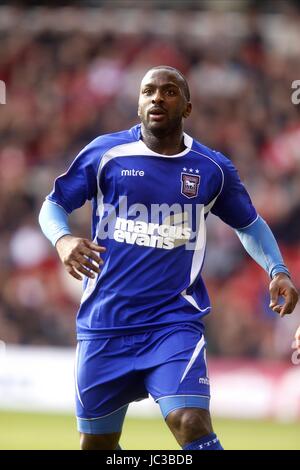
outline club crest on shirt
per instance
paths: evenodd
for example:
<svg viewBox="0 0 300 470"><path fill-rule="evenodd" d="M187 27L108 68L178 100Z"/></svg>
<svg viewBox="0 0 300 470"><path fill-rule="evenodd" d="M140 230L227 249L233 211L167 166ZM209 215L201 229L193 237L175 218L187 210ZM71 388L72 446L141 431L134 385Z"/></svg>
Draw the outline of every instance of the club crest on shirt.
<svg viewBox="0 0 300 470"><path fill-rule="evenodd" d="M198 191L200 180L200 175L193 175L185 173L181 173L181 193L188 198L192 198L197 196L198 195Z"/></svg>

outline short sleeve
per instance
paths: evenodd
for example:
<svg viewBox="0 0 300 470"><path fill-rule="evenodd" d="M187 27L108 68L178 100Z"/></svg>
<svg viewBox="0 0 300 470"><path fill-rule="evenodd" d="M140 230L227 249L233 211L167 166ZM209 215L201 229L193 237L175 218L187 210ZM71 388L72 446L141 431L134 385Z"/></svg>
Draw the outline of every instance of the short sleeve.
<svg viewBox="0 0 300 470"><path fill-rule="evenodd" d="M214 214L222 219L227 224L236 229L245 227L252 223L257 217L257 212L253 205L250 197L245 187L241 181L237 170L230 160L225 157L221 154L218 154L220 158L218 162L223 172L223 185L219 195L211 211Z"/></svg>
<svg viewBox="0 0 300 470"><path fill-rule="evenodd" d="M70 213L74 210L82 206L87 200L91 200L97 193L97 173L101 155L98 147L92 146L89 144L80 152L71 165L67 172L58 177L55 181L53 191L48 195L47 199L58 204L64 208L67 213Z"/></svg>

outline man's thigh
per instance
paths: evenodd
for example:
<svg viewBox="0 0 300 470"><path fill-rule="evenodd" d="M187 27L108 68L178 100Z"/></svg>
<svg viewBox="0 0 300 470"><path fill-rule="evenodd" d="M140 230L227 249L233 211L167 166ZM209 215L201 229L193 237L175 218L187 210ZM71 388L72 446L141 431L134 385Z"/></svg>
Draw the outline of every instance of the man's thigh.
<svg viewBox="0 0 300 470"><path fill-rule="evenodd" d="M122 336L117 338L103 339L88 341L79 341L77 348L77 353L75 371L76 397L76 410L78 429L81 433L100 434L121 432L128 404L133 401L147 396L141 374L133 369L130 349L125 346Z"/></svg>
<svg viewBox="0 0 300 470"><path fill-rule="evenodd" d="M153 341L153 359L158 364L149 370L145 378L145 385L148 391L160 406L162 413L165 418L172 411L179 408L200 408L209 410L210 390L207 365L206 360L205 338L201 329L188 325L183 324L178 328L170 329L165 335L157 334L157 341Z"/></svg>

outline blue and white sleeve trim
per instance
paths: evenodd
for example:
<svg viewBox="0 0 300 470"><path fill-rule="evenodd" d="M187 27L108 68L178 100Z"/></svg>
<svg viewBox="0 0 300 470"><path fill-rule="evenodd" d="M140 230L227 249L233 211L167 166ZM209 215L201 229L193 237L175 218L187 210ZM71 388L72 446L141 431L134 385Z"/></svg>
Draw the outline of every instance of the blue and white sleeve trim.
<svg viewBox="0 0 300 470"><path fill-rule="evenodd" d="M284 273L290 276L289 270L285 265L277 243L273 234L266 222L259 216L258 216L256 220L247 227L235 230L241 242L248 253L269 275L273 279L274 276L279 273Z"/></svg>

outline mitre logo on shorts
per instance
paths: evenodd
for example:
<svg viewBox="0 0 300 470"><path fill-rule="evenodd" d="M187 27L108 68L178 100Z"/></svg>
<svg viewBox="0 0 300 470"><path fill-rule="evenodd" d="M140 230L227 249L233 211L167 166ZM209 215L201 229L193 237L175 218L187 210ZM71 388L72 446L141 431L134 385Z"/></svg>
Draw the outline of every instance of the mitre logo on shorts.
<svg viewBox="0 0 300 470"><path fill-rule="evenodd" d="M197 196L198 195L198 191L200 180L200 175L193 175L185 173L181 173L181 193L188 198L193 198Z"/></svg>

